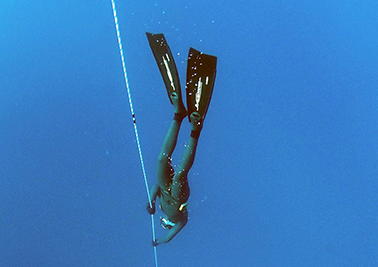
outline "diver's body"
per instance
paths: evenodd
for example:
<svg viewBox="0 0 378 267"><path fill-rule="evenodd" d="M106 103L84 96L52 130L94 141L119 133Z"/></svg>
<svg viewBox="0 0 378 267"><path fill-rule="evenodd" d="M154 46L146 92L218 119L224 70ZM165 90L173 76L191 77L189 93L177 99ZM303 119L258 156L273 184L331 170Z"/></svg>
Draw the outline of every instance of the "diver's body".
<svg viewBox="0 0 378 267"><path fill-rule="evenodd" d="M187 202L190 195L190 190L188 182L188 173L194 162L198 140L202 127L210 102L214 86L216 71L217 57L205 54L193 48L189 48L186 87L187 111L183 103L180 83L177 70L172 53L163 34L158 34L146 33L148 40L164 82L170 100L174 107L174 118L169 128L158 157L157 176L157 183L151 190L151 207L149 203L146 210L152 215L155 211L155 202L157 197L159 197L160 207L167 217L161 218L161 223L162 227L169 230L168 234L164 237L153 241L154 246L169 242L186 224L188 220ZM191 134L180 165L178 169L174 172L171 162L171 156L175 148L181 123L188 114L191 125Z"/></svg>
<svg viewBox="0 0 378 267"><path fill-rule="evenodd" d="M171 156L175 148L179 131L182 121L186 115L186 110L182 103L181 99L178 99L177 94L173 93L171 99L174 106L175 115L166 136L161 150L158 157L157 176L157 184L151 189L151 198L153 205L152 209L148 204L147 209L150 214L153 214L155 210L155 201L158 196L161 210L166 214L166 219L172 224L167 235L163 238L153 241L154 246L160 244L169 242L186 224L188 220L188 213L186 207L190 192L187 175L194 162L195 155L198 142L198 138L201 130L201 123L200 116L194 112L191 115L192 132L184 153L181 163L176 173L171 165Z"/></svg>

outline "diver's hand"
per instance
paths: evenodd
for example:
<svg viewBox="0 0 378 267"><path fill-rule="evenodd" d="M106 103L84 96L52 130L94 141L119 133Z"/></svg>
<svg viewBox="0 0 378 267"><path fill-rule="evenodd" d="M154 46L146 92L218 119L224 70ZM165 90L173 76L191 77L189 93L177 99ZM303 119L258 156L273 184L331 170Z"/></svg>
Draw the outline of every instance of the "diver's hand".
<svg viewBox="0 0 378 267"><path fill-rule="evenodd" d="M150 207L150 202L147 203L147 205L146 209L149 214L152 215L155 213L155 201L156 200L152 201L152 207Z"/></svg>
<svg viewBox="0 0 378 267"><path fill-rule="evenodd" d="M155 241L152 241L152 245L155 247L156 246L160 244L157 242L157 238Z"/></svg>

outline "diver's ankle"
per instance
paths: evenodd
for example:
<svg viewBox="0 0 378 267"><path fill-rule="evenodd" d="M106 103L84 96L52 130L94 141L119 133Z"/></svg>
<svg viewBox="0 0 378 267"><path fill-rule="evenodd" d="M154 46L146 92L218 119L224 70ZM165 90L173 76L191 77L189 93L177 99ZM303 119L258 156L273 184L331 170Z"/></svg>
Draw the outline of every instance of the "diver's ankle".
<svg viewBox="0 0 378 267"><path fill-rule="evenodd" d="M183 112L177 113L175 111L173 120L177 121L177 122L181 123L186 116L186 111L184 114Z"/></svg>
<svg viewBox="0 0 378 267"><path fill-rule="evenodd" d="M191 130L195 132L200 132L202 129L202 120L201 116L198 112L194 112L190 115L191 127L192 125Z"/></svg>
<svg viewBox="0 0 378 267"><path fill-rule="evenodd" d="M177 118L181 118L180 122L182 119L186 117L187 113L186 109L181 99L176 92L173 92L171 95L172 105L173 103L174 109L174 113L177 114ZM176 121L176 114L174 118Z"/></svg>
<svg viewBox="0 0 378 267"><path fill-rule="evenodd" d="M193 131L192 129L190 136L191 138L198 139L200 135L201 131L202 130Z"/></svg>

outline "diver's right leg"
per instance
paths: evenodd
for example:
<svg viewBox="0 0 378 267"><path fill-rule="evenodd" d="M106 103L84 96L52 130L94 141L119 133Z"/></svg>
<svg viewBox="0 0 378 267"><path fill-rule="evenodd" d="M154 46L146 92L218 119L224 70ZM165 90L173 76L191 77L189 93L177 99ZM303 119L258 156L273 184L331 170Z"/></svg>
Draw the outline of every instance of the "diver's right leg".
<svg viewBox="0 0 378 267"><path fill-rule="evenodd" d="M202 121L199 114L197 112L193 112L191 115L191 122L192 128L191 135L183 155L181 163L178 170L177 171L176 177L185 176L186 176L189 171L191 168L194 162L199 136L202 129Z"/></svg>
<svg viewBox="0 0 378 267"><path fill-rule="evenodd" d="M187 177L188 173L193 165L195 158L198 143L198 139L202 128L202 121L199 114L195 112L191 114L191 119L192 131L187 145L183 155L181 163L173 179L172 184L172 189L171 193L174 198L179 201L186 202L190 195L190 191Z"/></svg>
<svg viewBox="0 0 378 267"><path fill-rule="evenodd" d="M173 93L171 96L172 102L174 106L174 110L175 114L172 122L165 137L161 150L159 154L158 159L157 173L158 183L161 188L165 189L170 186L174 175L174 171L171 162L171 156L176 146L178 134L179 132L182 120L186 117L186 110L182 103L178 98L177 94Z"/></svg>

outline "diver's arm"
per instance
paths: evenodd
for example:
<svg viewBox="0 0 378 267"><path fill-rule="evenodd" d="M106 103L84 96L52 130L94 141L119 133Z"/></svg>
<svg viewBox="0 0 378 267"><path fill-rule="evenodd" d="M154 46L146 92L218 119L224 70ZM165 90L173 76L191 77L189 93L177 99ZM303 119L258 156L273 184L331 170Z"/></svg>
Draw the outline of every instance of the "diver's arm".
<svg viewBox="0 0 378 267"><path fill-rule="evenodd" d="M152 188L150 194L151 199L151 203L149 202L147 203L146 210L147 210L150 215L151 213L151 215L155 213L155 205L156 197L160 195L160 188L158 184L155 184ZM152 203L152 207L151 205Z"/></svg>
<svg viewBox="0 0 378 267"><path fill-rule="evenodd" d="M155 246L166 243L172 240L183 228L186 224L188 220L188 219L186 216L185 219L181 221L179 221L171 228L166 236L162 238L156 240L151 243Z"/></svg>
<svg viewBox="0 0 378 267"><path fill-rule="evenodd" d="M160 194L160 188L158 184L155 184L152 188L150 193L151 197L151 201L153 202L155 201L157 196Z"/></svg>

